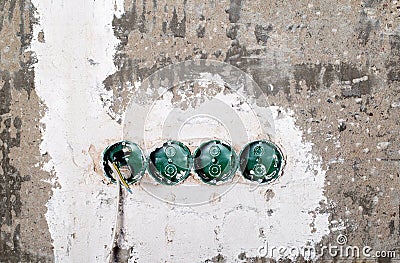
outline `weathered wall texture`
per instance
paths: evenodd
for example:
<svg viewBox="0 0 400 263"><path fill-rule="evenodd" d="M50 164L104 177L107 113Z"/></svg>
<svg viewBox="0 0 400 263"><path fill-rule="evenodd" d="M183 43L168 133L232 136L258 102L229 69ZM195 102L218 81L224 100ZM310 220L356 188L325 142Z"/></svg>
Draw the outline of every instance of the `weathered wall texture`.
<svg viewBox="0 0 400 263"><path fill-rule="evenodd" d="M240 0L192 2L188 1L130 1L110 3L106 1L88 1L81 6L77 1L32 1L0 0L0 159L0 261L53 261L55 251L57 261L72 259L96 249L94 245L85 250L76 246L91 243L74 232L79 224L85 225L80 213L101 203L96 211L88 212L89 222L107 228L103 234L87 237L109 240L112 223L102 221L101 211L114 207L113 190L100 183L98 159L103 148L119 136L124 113L130 99L143 103L157 98L159 93L140 90L140 84L145 78L166 65L190 59L209 59L227 62L250 74L267 96L271 105L291 110L305 142L312 143L312 155L320 156L325 178L324 195L327 201L311 213L329 215L329 233L317 242L334 244L339 233L346 234L349 244L362 246L367 244L375 249L398 250L400 243L400 2L383 0L349 1L244 1ZM268 262L268 259L257 258L243 251L234 255L223 254L223 248L215 248L215 255L197 260L208 262L231 262L232 257L241 262ZM90 135L72 115L67 115L69 102L77 103L71 107L100 106L83 110L81 118L98 131L110 129L102 134ZM131 261L147 262L136 249L142 247L139 241L122 252ZM49 143L58 131L66 136L65 143L53 148ZM71 177L66 176L63 158L77 166L71 168ZM277 196L271 189L265 189L266 202ZM166 247L175 232L165 228ZM88 189L86 193L74 193L74 184ZM67 220L56 214L58 208L69 212ZM64 225L70 231L68 236L56 231ZM83 133L89 145L77 143ZM104 258L84 258L89 261L103 262ZM63 197L66 201L63 207L55 207ZM76 199L68 199L69 192L76 194ZM391 259L379 259L378 262L391 262ZM91 175L82 179L82 171ZM174 262L173 255L164 260ZM66 112L59 105L65 103ZM48 119L42 120L45 111Z"/></svg>
<svg viewBox="0 0 400 263"><path fill-rule="evenodd" d="M0 262L52 261L53 255L50 235L45 217L46 210L45 206L51 195L51 186L44 181L52 177L41 169L42 164L47 160L47 156L40 153L39 148L41 141L41 126L39 122L45 108L41 103L35 91L33 65L36 59L29 50L33 24L36 20L34 16L35 9L29 1L0 1L0 111L1 129L0 147L1 151L0 186L0 198L1 202L0 211Z"/></svg>

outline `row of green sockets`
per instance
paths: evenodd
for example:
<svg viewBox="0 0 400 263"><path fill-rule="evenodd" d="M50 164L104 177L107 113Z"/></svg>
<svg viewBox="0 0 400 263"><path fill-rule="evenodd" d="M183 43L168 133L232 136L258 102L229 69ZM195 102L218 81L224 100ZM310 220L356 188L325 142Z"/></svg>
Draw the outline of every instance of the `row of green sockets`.
<svg viewBox="0 0 400 263"><path fill-rule="evenodd" d="M158 182L165 185L175 185L181 183L189 176L192 169L204 183L214 185L229 181L235 174L238 168L242 176L247 180L263 184L267 184L277 179L282 173L282 169L284 165L284 158L282 152L277 145L267 140L259 140L251 142L245 145L238 156L235 150L227 143L220 140L212 140L202 143L192 155L187 146L181 142L173 140L167 141L160 147L151 152L147 159L141 147L132 141L123 140L115 143L109 146L103 151L102 160L104 175L114 184L118 180L129 189L129 185L133 184L139 181L147 169L150 175Z"/></svg>

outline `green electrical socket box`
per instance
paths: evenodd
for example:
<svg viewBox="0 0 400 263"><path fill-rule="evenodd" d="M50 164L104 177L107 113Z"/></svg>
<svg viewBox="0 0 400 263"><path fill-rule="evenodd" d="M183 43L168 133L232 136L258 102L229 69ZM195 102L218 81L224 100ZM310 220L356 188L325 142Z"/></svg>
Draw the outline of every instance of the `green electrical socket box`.
<svg viewBox="0 0 400 263"><path fill-rule="evenodd" d="M148 170L154 179L160 183L166 185L174 185L184 181L189 175L192 167L193 162L190 150L183 143L176 141L170 140L165 143L162 147L156 149L150 154L148 164Z"/></svg>
<svg viewBox="0 0 400 263"><path fill-rule="evenodd" d="M226 181L232 178L236 171L237 167L237 156L233 148L229 145L219 140L211 140L200 145L196 150L194 154L194 169L197 174L201 179L205 183L213 185Z"/></svg>
<svg viewBox="0 0 400 263"><path fill-rule="evenodd" d="M114 174L113 169L111 165L115 164L118 168L127 184L132 184L140 180L144 173L146 169L146 160L142 150L138 145L132 142L128 141L121 141L108 146L103 152L102 159L104 174L112 183L116 183L118 176L117 174Z"/></svg>
<svg viewBox="0 0 400 263"><path fill-rule="evenodd" d="M275 180L281 175L284 162L283 154L279 148L274 144L268 141L264 140L258 140L260 141L255 141L248 144L244 147L240 155L239 161L240 165L240 170L244 178L248 179L248 180L257 182L261 184L265 184L271 182Z"/></svg>

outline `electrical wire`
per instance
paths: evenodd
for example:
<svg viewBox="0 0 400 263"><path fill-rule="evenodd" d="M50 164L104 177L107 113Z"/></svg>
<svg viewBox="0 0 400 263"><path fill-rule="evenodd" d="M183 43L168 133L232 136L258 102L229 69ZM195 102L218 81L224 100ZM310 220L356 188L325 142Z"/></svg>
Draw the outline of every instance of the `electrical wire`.
<svg viewBox="0 0 400 263"><path fill-rule="evenodd" d="M118 175L120 180L128 191L129 193L133 193L132 192L128 184L122 174L118 167L115 163L112 163L113 169L114 167L113 172L114 172L115 170ZM129 168L129 165L128 166Z"/></svg>
<svg viewBox="0 0 400 263"><path fill-rule="evenodd" d="M111 248L107 257L109 263L114 263L118 262L119 243L120 237L122 233L123 219L123 212L124 214L123 205L123 193L121 185L121 181L130 193L132 193L128 185L124 179L119 169L115 163L108 162L114 174L119 174L119 180L117 177L117 207L114 226L112 236L112 241L110 247Z"/></svg>

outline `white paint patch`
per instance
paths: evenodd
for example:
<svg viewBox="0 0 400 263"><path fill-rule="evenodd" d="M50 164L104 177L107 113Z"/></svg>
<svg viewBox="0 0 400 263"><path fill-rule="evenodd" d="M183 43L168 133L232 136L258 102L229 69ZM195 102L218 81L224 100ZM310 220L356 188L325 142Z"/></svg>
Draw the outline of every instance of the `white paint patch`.
<svg viewBox="0 0 400 263"><path fill-rule="evenodd" d="M109 249L116 205L116 187L103 185L100 179L93 171L93 162L88 153L92 144L99 153L109 143L120 138L123 129L109 118L99 99L102 80L115 70L112 60L117 42L113 34L111 23L115 9L114 2L105 0L87 1L72 0L68 1L34 0L40 16L40 27L35 27L35 35L43 29L47 43L40 43L35 38L31 47L36 53L39 61L35 66L35 83L38 94L49 109L42 120L46 127L41 148L42 152L48 152L52 159L44 168L49 171L54 170L61 188L55 188L46 215L53 241L56 262L104 262ZM323 192L325 173L321 167L321 159L312 155L312 143L302 142L302 132L295 126L295 119L291 111L276 107L271 107L274 117L277 143L282 146L287 159L284 175L274 184L251 191L248 184L240 182L218 200L205 205L187 207L170 205L152 197L140 187L135 187L125 204L125 234L122 246L133 249L131 261L146 262L186 262L191 259L205 260L222 253L231 262L237 259L238 254L246 252L248 256L257 256L257 248L267 242L273 246L302 246L309 242L318 242L324 234L328 234L328 214L311 213L319 207L319 201L326 201ZM213 186L198 184L192 190L193 196L200 191L213 192ZM265 195L267 189L271 189L275 196L267 201ZM155 185L156 189L170 193L172 188ZM90 63L90 59L98 64ZM118 7L124 6L119 2Z"/></svg>
<svg viewBox="0 0 400 263"><path fill-rule="evenodd" d="M35 84L37 93L44 102L48 109L42 121L45 125L41 152L48 152L52 159L43 169L55 172L57 181L61 187L53 189L53 196L47 205L48 209L46 216L53 241L56 262L104 262L106 252L103 244L109 244L114 207L116 203L114 199L114 189L103 184L98 176L93 170L93 162L88 153L91 144L100 152L109 142L121 138L122 128L108 117L99 100L99 94L104 78L115 71L112 58L115 52L115 47L118 43L114 36L111 23L113 18L114 1L101 0L93 1L67 0L32 0L39 13L40 26L35 26L34 36L43 29L46 42L41 44L37 38L33 39L31 48L37 54L38 62L35 66ZM119 1L118 7L122 6L123 1Z"/></svg>
<svg viewBox="0 0 400 263"><path fill-rule="evenodd" d="M312 143L303 142L302 133L296 126L292 111L277 107L270 107L275 124L275 142L281 145L287 158L287 163L282 177L270 186L259 187L254 191L250 185L241 180L228 190L225 186L209 186L191 181L172 187L159 185L149 178L144 178L141 184L144 189L153 195L149 195L139 187L125 204L125 211L135 211L126 213L126 218L124 246L132 248L136 258L152 262L184 262L189 258L208 259L220 253L228 258L228 262L233 262L241 252L246 252L247 256L258 256L257 249L267 241L270 246L296 247L300 249L304 246L319 242L324 234L328 233L328 215L315 212L321 201L326 202L323 192L325 172L321 167L321 159L312 155ZM147 129L153 132L152 140L160 141L163 120L170 113L172 96L164 95L158 108L159 119L150 118ZM160 200L179 203L204 203L204 197L211 199L217 195L221 197L217 200L200 206L176 206L167 204ZM214 119L201 119L205 138L209 134L210 126L214 125ZM191 132L181 133L177 139L188 144L193 138ZM227 136L226 131L216 126L211 137ZM232 100L232 96L221 93L215 96L223 100ZM265 196L267 188L273 191L274 197L267 201ZM200 128L194 123L192 131ZM279 254L275 251L274 258L280 258ZM199 131L195 131L197 139Z"/></svg>

